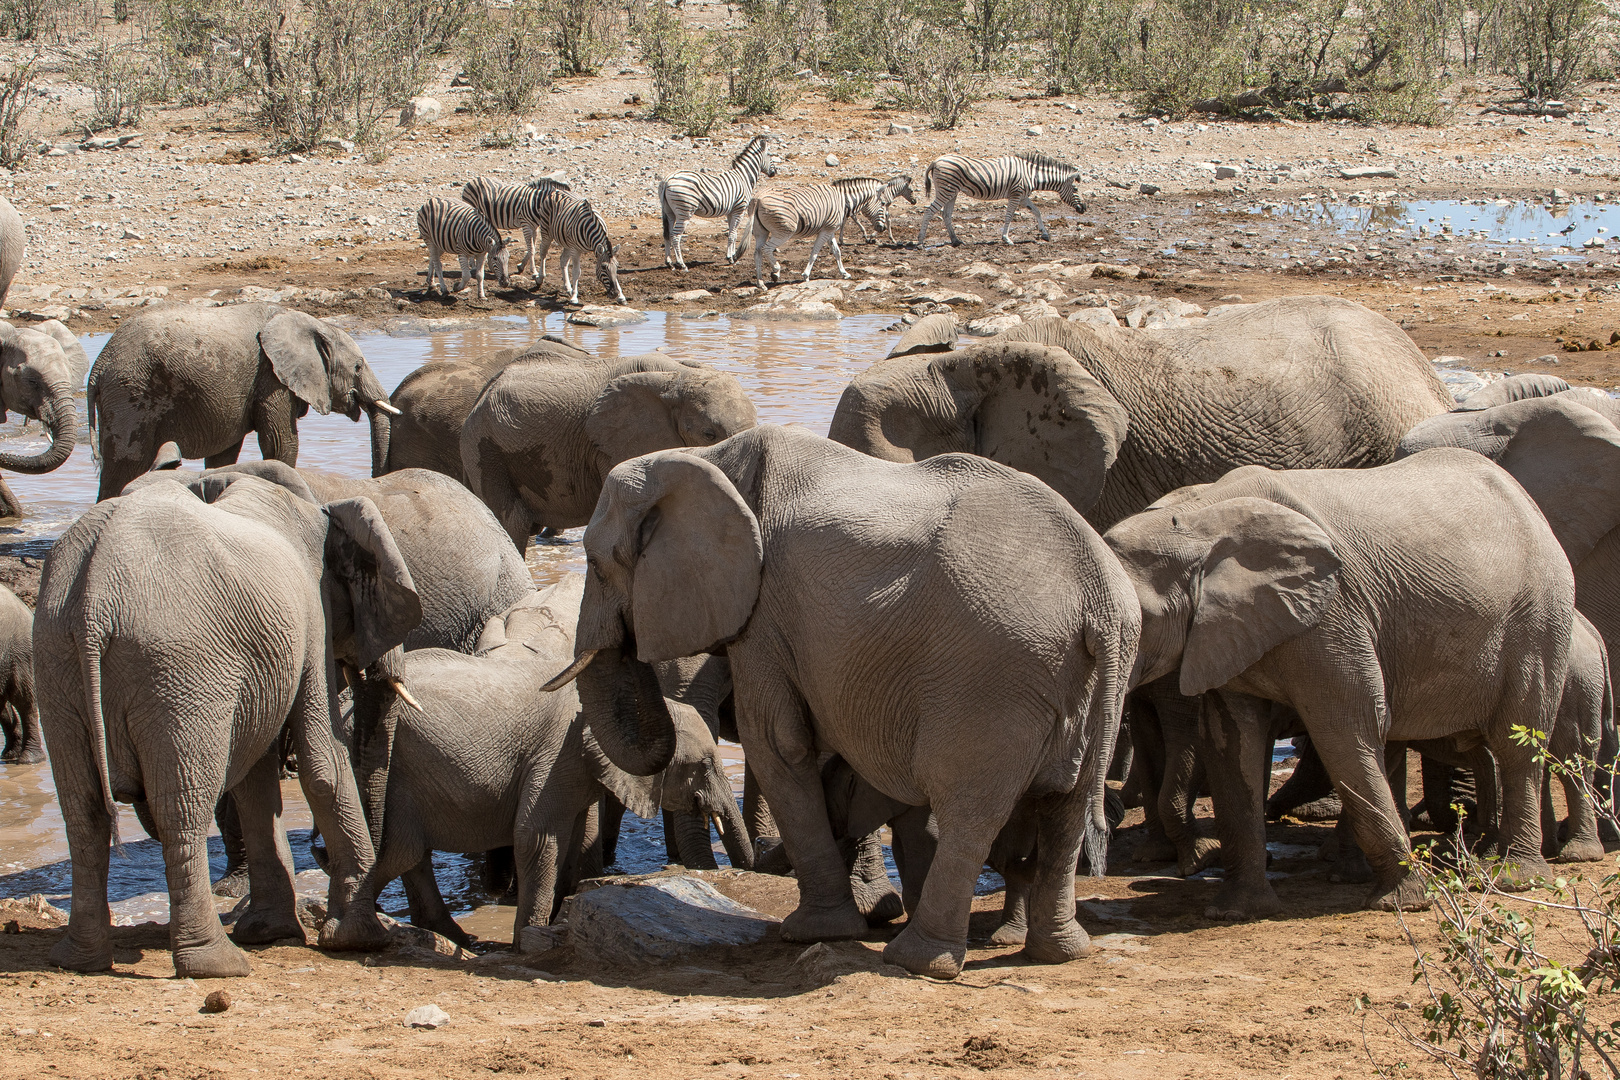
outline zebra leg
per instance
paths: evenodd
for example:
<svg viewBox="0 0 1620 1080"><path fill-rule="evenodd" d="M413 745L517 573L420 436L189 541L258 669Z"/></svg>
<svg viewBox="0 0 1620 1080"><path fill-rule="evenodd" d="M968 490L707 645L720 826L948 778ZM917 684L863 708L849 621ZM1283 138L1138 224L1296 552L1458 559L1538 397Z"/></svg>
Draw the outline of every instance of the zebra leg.
<svg viewBox="0 0 1620 1080"><path fill-rule="evenodd" d="M1010 195L1007 201L1003 230L1001 236L1002 243L1011 245L1013 242L1010 237L1010 227L1020 201L1016 195ZM1026 195L1023 201L1027 201Z"/></svg>
<svg viewBox="0 0 1620 1080"><path fill-rule="evenodd" d="M569 293L569 302L573 304L579 304L578 292L582 271L582 254L570 248L565 248L561 261L564 287Z"/></svg>
<svg viewBox="0 0 1620 1080"><path fill-rule="evenodd" d="M536 238L534 225L526 223L522 227L527 246L524 263L517 269L516 273L532 272L534 263Z"/></svg>
<svg viewBox="0 0 1620 1080"><path fill-rule="evenodd" d="M952 220L954 209L955 199L954 194L944 205L942 215L948 238L952 246L961 246L962 242L956 234Z"/></svg>
<svg viewBox="0 0 1620 1080"><path fill-rule="evenodd" d="M726 257L728 264L734 264L737 258L738 235L738 225L743 211L739 208L732 211L727 217L727 238L728 242Z"/></svg>
<svg viewBox="0 0 1620 1080"><path fill-rule="evenodd" d="M829 234L830 244L841 278L850 280L851 276L847 271L842 263L841 252L841 246L837 238Z"/></svg>
<svg viewBox="0 0 1620 1080"><path fill-rule="evenodd" d="M473 266L477 283L477 297L481 300L487 298L485 289L487 256L481 254L473 259Z"/></svg>
<svg viewBox="0 0 1620 1080"><path fill-rule="evenodd" d="M463 291L467 287L472 272L471 261L466 255L457 255L460 271L460 278L457 286L454 291L458 292Z"/></svg>
<svg viewBox="0 0 1620 1080"><path fill-rule="evenodd" d="M1035 220L1041 239L1047 241L1051 241L1051 234L1045 225L1037 205L1033 202L1032 195L1025 195L1024 204L1031 212Z"/></svg>
<svg viewBox="0 0 1620 1080"><path fill-rule="evenodd" d="M545 266L551 241L549 236L543 235L540 238L540 243L537 261L535 265L535 290L539 291L543 286L545 281Z"/></svg>
<svg viewBox="0 0 1620 1080"><path fill-rule="evenodd" d="M818 233L802 276L804 281L809 281L812 276L813 265L823 245L831 236L832 230L828 229Z"/></svg>
<svg viewBox="0 0 1620 1080"><path fill-rule="evenodd" d="M686 219L682 218L678 212L672 212L673 216L671 231L672 252L666 254L666 265L684 271L688 269L684 259L683 244Z"/></svg>
<svg viewBox="0 0 1620 1080"><path fill-rule="evenodd" d="M764 289L766 285L763 273L763 260L765 247L768 242L768 233L756 224L753 235L755 259L756 282L759 288Z"/></svg>
<svg viewBox="0 0 1620 1080"><path fill-rule="evenodd" d="M925 212L925 216L921 225L918 238L915 246L922 247L926 239L929 226L933 218L940 208L938 202L931 202Z"/></svg>
<svg viewBox="0 0 1620 1080"><path fill-rule="evenodd" d="M428 270L427 291L432 292L435 280L437 278L439 294L443 297L448 291L444 280L442 268L442 257L440 253L430 247L428 257Z"/></svg>

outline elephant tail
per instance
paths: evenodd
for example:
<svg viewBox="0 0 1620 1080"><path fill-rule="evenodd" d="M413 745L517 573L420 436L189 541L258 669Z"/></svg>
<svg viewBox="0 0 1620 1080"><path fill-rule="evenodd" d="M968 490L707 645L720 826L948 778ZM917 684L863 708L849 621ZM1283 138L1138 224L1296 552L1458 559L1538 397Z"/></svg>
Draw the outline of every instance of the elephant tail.
<svg viewBox="0 0 1620 1080"><path fill-rule="evenodd" d="M98 391L96 373L93 368L86 384L86 416L89 435L90 447L95 468L100 472L102 467L102 461L100 439L97 427L97 403Z"/></svg>
<svg viewBox="0 0 1620 1080"><path fill-rule="evenodd" d="M85 688L85 701L91 726L90 737L105 809L108 814L113 845L120 857L124 856L119 829L118 813L110 782L109 749L102 700L101 662L105 641L99 631L92 625L88 629L80 650L82 674Z"/></svg>
<svg viewBox="0 0 1620 1080"><path fill-rule="evenodd" d="M1086 726L1090 735L1083 754L1078 780L1085 793L1084 849L1092 877L1105 877L1110 829L1105 810L1106 782L1111 758L1118 739L1134 656L1136 635L1122 631L1117 635L1121 640L1110 640L1105 627L1087 624L1084 644L1097 663L1090 680Z"/></svg>

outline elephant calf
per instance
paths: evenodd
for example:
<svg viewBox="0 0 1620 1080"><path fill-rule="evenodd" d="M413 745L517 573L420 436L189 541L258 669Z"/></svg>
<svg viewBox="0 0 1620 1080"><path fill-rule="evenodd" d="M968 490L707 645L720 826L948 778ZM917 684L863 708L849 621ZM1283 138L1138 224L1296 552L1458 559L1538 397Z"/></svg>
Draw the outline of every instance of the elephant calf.
<svg viewBox="0 0 1620 1080"><path fill-rule="evenodd" d="M1110 529L1105 537L1134 583L1144 611L1139 678L1148 682L1178 669L1181 693L1202 696L1205 755L1227 874L1210 913L1216 917L1254 917L1279 911L1279 901L1265 877L1265 799L1273 701L1294 708L1345 801L1377 881L1366 902L1373 907L1421 907L1424 895L1403 864L1409 843L1381 764L1384 742L1462 737L1485 742L1501 767L1508 882L1524 882L1545 871L1539 815L1540 765L1511 735L1515 725L1551 732L1563 693L1574 613L1574 578L1547 521L1518 484L1499 467L1470 452L1440 448L1374 469L1274 471L1259 467L1238 468L1215 483L1182 489Z"/></svg>
<svg viewBox="0 0 1620 1080"><path fill-rule="evenodd" d="M706 847L708 818L719 817L723 840L737 866L750 862L742 820L709 731L693 708L668 701L676 721L675 747L668 766L645 778L616 769L598 747L591 730L591 709L582 710L577 690L544 693L544 684L571 661L583 579L576 575L526 599L489 624L475 656L431 648L405 653L405 678L414 702L383 686L362 688L355 707L359 770L377 853L374 888L404 874L412 897L412 921L458 941L469 940L446 910L423 855L432 850L478 852L513 846L517 882L514 942L525 926L548 924L556 897L570 891L579 863L585 815L606 789L640 816L649 817L660 807L684 812L700 823Z"/></svg>
<svg viewBox="0 0 1620 1080"><path fill-rule="evenodd" d="M38 708L35 700L33 660L33 613L10 589L0 584L0 710L0 728L4 735L4 752L0 756L0 761L12 764L35 764L46 760L41 739Z"/></svg>

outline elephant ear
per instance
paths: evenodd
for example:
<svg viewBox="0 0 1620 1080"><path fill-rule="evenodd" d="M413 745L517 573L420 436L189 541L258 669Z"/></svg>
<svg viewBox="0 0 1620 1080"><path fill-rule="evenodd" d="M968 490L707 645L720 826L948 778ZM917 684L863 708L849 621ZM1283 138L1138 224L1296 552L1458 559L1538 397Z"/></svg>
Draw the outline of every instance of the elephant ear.
<svg viewBox="0 0 1620 1080"><path fill-rule="evenodd" d="M44 333L56 340L70 364L75 376L75 389L81 388L90 366L88 355L76 335L58 320L50 319L33 326L36 331Z"/></svg>
<svg viewBox="0 0 1620 1080"><path fill-rule="evenodd" d="M1572 565L1579 565L1605 535L1620 525L1620 430L1598 413L1568 399L1523 401L1497 410L1499 431L1517 418L1518 423L1495 460L1523 486L1542 511Z"/></svg>
<svg viewBox="0 0 1620 1080"><path fill-rule="evenodd" d="M632 813L643 819L651 819L658 816L661 804L664 774L660 771L650 776L636 776L616 766L602 749L591 727L587 724L584 728L584 755L593 776Z"/></svg>
<svg viewBox="0 0 1620 1080"><path fill-rule="evenodd" d="M329 503L324 508L332 526L328 533L328 560L346 582L351 602L356 665L367 669L404 642L407 635L421 622L422 606L409 571L380 512L369 498L360 497Z"/></svg>
<svg viewBox="0 0 1620 1080"><path fill-rule="evenodd" d="M709 651L737 636L750 618L759 593L763 554L759 523L727 476L711 462L682 451L670 450L635 460L611 472L586 535L587 553L597 567L608 561L631 567L628 616L639 660L650 663ZM609 643L590 641L582 627L580 649ZM593 582L587 584L587 609L591 598Z"/></svg>
<svg viewBox="0 0 1620 1080"><path fill-rule="evenodd" d="M1125 409L1103 385L1062 349L1029 343L1009 342L973 346L932 361L969 415L976 453L1034 476L1052 487L1083 515L1096 502L1127 433L1130 420Z"/></svg>
<svg viewBox="0 0 1620 1080"><path fill-rule="evenodd" d="M907 330L888 354L889 359L921 353L942 353L952 350L959 335L958 323L954 314L945 312L925 316Z"/></svg>
<svg viewBox="0 0 1620 1080"><path fill-rule="evenodd" d="M645 454L683 445L672 402L664 395L674 387L679 372L659 370L627 373L609 381L587 413L584 426L587 435L612 466Z"/></svg>
<svg viewBox="0 0 1620 1080"><path fill-rule="evenodd" d="M178 447L170 441L161 447L150 471L126 485L122 493L126 494L153 483L175 483L184 486L204 502L214 504L238 481L250 477L266 481L284 489L306 502L316 504L320 503L296 469L276 460L248 462L193 473L181 469Z"/></svg>
<svg viewBox="0 0 1620 1080"><path fill-rule="evenodd" d="M1211 541L1201 566L1194 569L1193 613L1180 668L1180 691L1190 697L1225 684L1277 646L1316 625L1337 592L1337 573L1342 565L1326 532L1303 514L1269 500L1244 496L1175 515L1174 525Z"/></svg>
<svg viewBox="0 0 1620 1080"><path fill-rule="evenodd" d="M1559 377L1543 373L1524 373L1496 381L1469 395L1454 407L1453 412L1475 412L1522 400L1544 397L1568 391L1572 388L1567 381Z"/></svg>
<svg viewBox="0 0 1620 1080"><path fill-rule="evenodd" d="M302 312L282 311L271 318L259 332L258 339L262 350L268 359L277 378L298 398L324 416L331 410L330 381L327 369L327 343L318 320Z"/></svg>

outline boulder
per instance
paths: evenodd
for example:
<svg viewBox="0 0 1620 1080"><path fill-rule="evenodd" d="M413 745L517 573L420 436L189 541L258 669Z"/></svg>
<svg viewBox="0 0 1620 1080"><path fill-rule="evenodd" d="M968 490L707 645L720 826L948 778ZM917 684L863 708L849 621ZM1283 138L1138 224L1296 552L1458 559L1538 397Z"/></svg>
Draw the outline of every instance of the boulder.
<svg viewBox="0 0 1620 1080"><path fill-rule="evenodd" d="M639 968L650 962L682 961L711 948L758 944L773 932L778 920L731 900L706 882L695 877L654 875L642 878L609 879L596 888L573 895L565 902L562 914L575 958L585 965L600 962Z"/></svg>
<svg viewBox="0 0 1620 1080"><path fill-rule="evenodd" d="M1384 166L1365 166L1340 169L1339 174L1341 178L1351 180L1375 178L1396 178L1398 174L1394 167Z"/></svg>
<svg viewBox="0 0 1620 1080"><path fill-rule="evenodd" d="M1023 320L1018 315L1003 313L988 316L968 322L964 332L969 335L980 337L990 337L1022 324Z"/></svg>
<svg viewBox="0 0 1620 1080"><path fill-rule="evenodd" d="M628 307L587 305L567 316L566 321L572 324L590 326L600 328L609 328L643 323L648 321L648 317L644 312Z"/></svg>
<svg viewBox="0 0 1620 1080"><path fill-rule="evenodd" d="M1067 321L1102 327L1119 327L1119 322L1111 310L1106 307L1082 308L1072 313L1067 317Z"/></svg>
<svg viewBox="0 0 1620 1080"><path fill-rule="evenodd" d="M436 98L425 96L418 96L407 101L400 111L398 127L412 127L432 123L438 120L442 112L442 105Z"/></svg>

